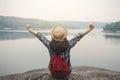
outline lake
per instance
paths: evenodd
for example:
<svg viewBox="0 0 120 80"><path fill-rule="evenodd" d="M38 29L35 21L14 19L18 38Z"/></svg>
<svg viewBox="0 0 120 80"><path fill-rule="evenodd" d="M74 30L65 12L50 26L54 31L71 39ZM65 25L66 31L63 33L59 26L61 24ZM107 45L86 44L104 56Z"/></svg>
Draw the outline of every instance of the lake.
<svg viewBox="0 0 120 80"><path fill-rule="evenodd" d="M31 34L25 30L0 30L0 76L1 76L18 73L22 73L33 69L46 68L48 67L49 59L50 59L49 56L47 49L38 39ZM95 29L87 35L82 38L71 51L71 60L72 66L91 66L103 68L112 70L116 71L120 71L120 32L119 34L107 33L102 32L102 29ZM71 30L68 30L68 40L70 40L76 34L79 32L81 32L85 30L83 29L79 30L75 29ZM50 31L51 30L41 30L40 32L50 40L51 40Z"/></svg>

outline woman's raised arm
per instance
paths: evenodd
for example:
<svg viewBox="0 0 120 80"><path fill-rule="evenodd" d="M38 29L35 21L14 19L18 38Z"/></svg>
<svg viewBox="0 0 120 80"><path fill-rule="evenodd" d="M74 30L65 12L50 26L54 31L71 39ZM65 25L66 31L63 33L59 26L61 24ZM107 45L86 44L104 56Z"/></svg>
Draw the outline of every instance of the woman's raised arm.
<svg viewBox="0 0 120 80"><path fill-rule="evenodd" d="M27 30L35 36L37 36L37 32L32 29L29 23L28 25L27 23L26 28Z"/></svg>
<svg viewBox="0 0 120 80"><path fill-rule="evenodd" d="M84 30L83 35L85 35L91 31L93 30L94 26L94 24L89 24L89 28L85 31Z"/></svg>

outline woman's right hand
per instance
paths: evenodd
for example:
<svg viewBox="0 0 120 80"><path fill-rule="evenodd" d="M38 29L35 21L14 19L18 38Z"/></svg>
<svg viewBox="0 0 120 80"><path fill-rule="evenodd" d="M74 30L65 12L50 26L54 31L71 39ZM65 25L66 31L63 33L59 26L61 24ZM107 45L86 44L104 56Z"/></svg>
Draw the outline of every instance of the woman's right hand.
<svg viewBox="0 0 120 80"><path fill-rule="evenodd" d="M30 24L27 24L26 27L27 30L31 29L31 28Z"/></svg>

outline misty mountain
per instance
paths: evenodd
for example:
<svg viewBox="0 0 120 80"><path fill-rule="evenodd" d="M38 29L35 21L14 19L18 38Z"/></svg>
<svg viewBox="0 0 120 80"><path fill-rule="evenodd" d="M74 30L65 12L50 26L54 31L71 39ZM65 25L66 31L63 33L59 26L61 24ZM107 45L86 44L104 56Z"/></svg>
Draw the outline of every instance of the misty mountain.
<svg viewBox="0 0 120 80"><path fill-rule="evenodd" d="M72 21L49 21L37 19L31 18L24 18L14 17L4 16L0 16L0 30L22 30L26 29L25 26L27 24L31 24L32 28L35 29L39 30L42 29L50 29L56 26L64 26L71 29L83 28L87 28L89 25L89 23L94 23L96 29L97 28L102 28L106 25L105 24L104 22L86 22Z"/></svg>

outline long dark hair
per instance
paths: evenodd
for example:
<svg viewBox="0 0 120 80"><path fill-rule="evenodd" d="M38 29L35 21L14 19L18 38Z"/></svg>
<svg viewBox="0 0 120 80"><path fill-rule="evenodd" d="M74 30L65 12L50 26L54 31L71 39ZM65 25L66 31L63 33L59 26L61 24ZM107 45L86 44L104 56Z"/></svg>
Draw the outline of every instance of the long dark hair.
<svg viewBox="0 0 120 80"><path fill-rule="evenodd" d="M69 44L67 39L66 38L63 42L59 41L56 41L52 39L52 41L50 43L51 50L57 54L61 54L63 52L68 48Z"/></svg>

